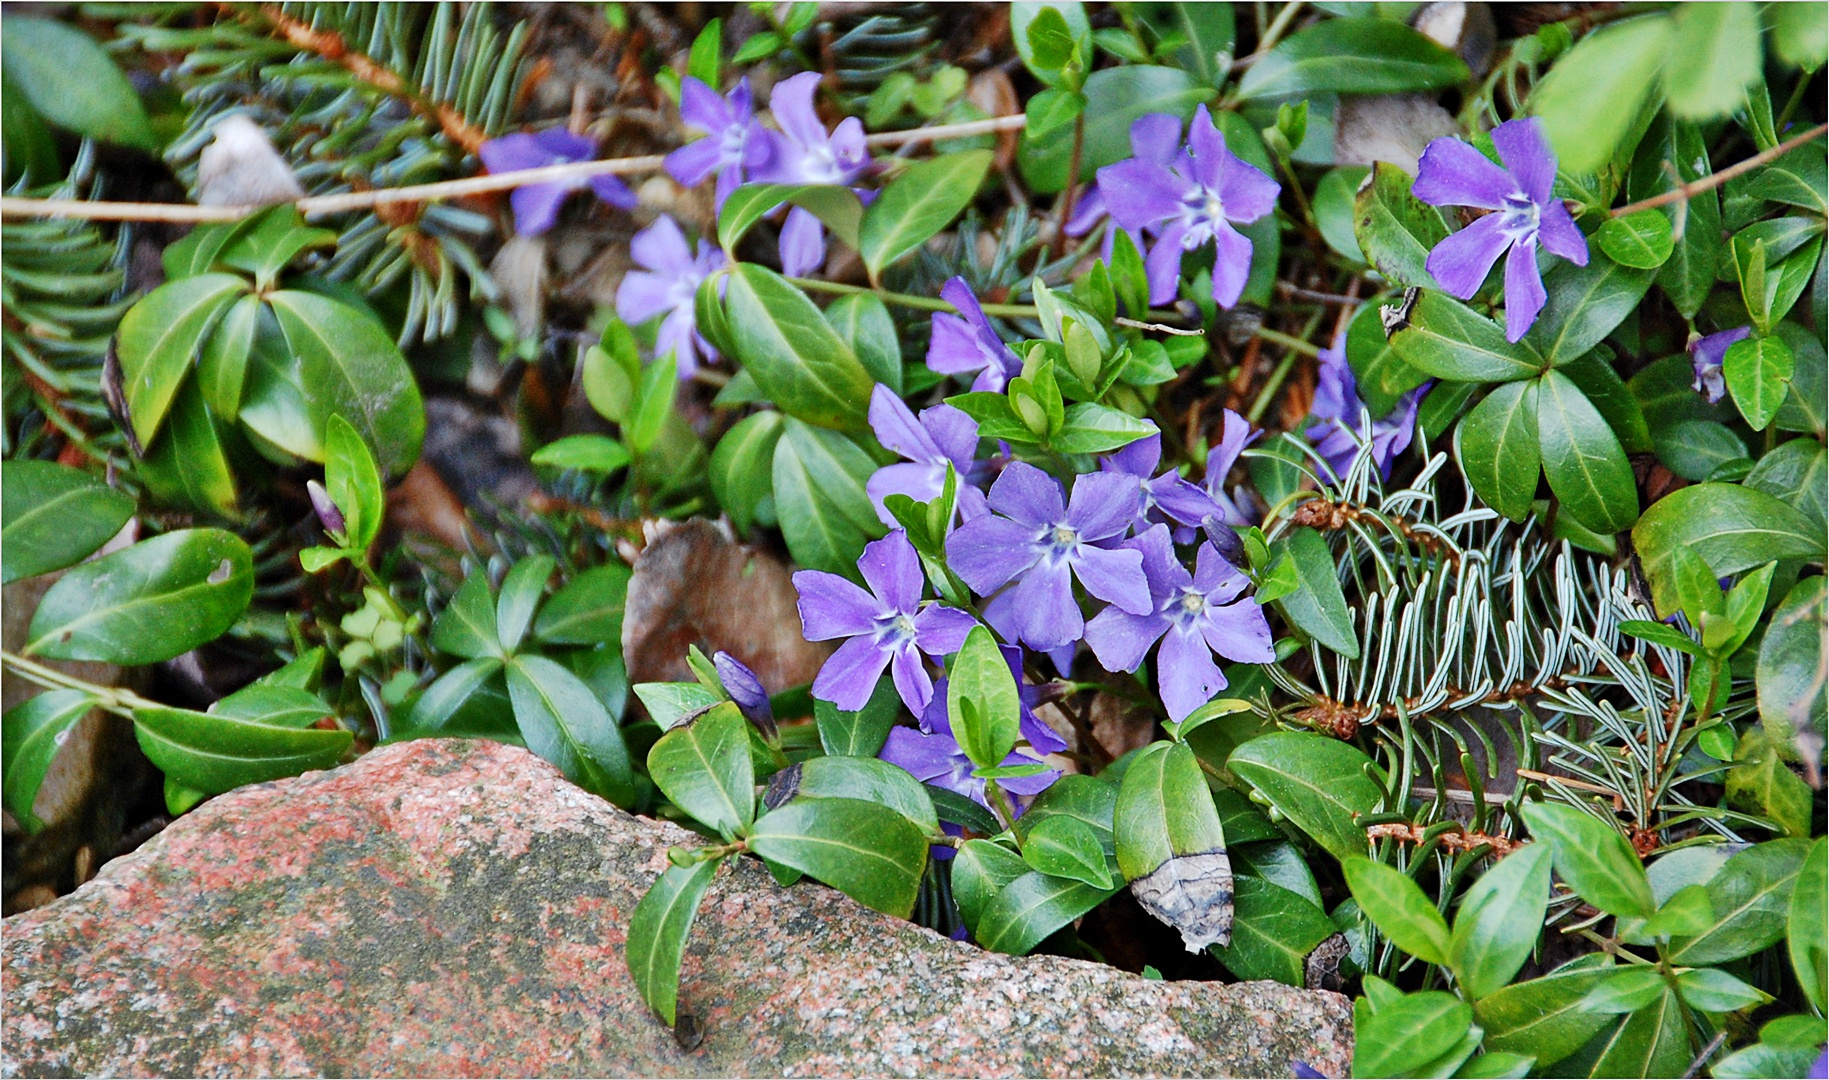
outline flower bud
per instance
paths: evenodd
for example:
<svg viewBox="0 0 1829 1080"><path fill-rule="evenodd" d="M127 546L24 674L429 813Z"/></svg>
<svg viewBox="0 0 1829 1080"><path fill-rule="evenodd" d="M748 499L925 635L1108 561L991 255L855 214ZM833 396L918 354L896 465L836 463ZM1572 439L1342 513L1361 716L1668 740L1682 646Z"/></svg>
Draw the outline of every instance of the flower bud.
<svg viewBox="0 0 1829 1080"><path fill-rule="evenodd" d="M345 532L346 524L343 514L321 484L315 480L309 480L306 486L315 512L326 531L339 534Z"/></svg>

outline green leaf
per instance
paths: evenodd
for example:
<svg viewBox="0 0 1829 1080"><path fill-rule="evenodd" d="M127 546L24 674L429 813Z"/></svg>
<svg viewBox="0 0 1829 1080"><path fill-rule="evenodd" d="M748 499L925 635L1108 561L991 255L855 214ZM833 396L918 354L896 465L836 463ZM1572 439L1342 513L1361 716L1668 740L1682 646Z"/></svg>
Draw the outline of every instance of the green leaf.
<svg viewBox="0 0 1829 1080"><path fill-rule="evenodd" d="M821 746L827 755L873 758L880 752L900 710L900 698L890 680L880 680L864 708L855 712L838 710L829 702L815 700L814 713Z"/></svg>
<svg viewBox="0 0 1829 1080"><path fill-rule="evenodd" d="M1811 439L1794 439L1765 454L1743 479L1744 486L1772 495L1799 510L1820 526L1829 520L1829 453L1821 443Z"/></svg>
<svg viewBox="0 0 1829 1080"><path fill-rule="evenodd" d="M725 701L690 721L671 728L650 749L647 759L649 776L670 802L722 836L734 836L747 827L755 817L755 774L749 748L749 724L735 704Z"/></svg>
<svg viewBox="0 0 1829 1080"><path fill-rule="evenodd" d="M1053 437L1049 444L1052 449L1062 454L1089 454L1111 452L1154 433L1155 429L1152 424L1110 407L1092 402L1079 402L1066 408L1060 429Z"/></svg>
<svg viewBox="0 0 1829 1080"><path fill-rule="evenodd" d="M790 767L795 770L793 798L848 798L886 806L898 812L929 836L939 833L939 818L927 788L899 766L875 758L856 756L824 756L811 758Z"/></svg>
<svg viewBox="0 0 1829 1080"><path fill-rule="evenodd" d="M1113 894L1115 890L1097 888L1079 881L1029 871L998 892L983 907L974 936L986 950L1024 956L1055 931L1081 917Z"/></svg>
<svg viewBox="0 0 1829 1080"><path fill-rule="evenodd" d="M1825 688L1821 665L1825 626L1829 619L1829 580L1817 575L1798 582L1772 614L1759 648L1756 669L1757 689L1760 715L1769 731L1788 735L1813 729L1821 732L1825 716Z"/></svg>
<svg viewBox="0 0 1829 1080"><path fill-rule="evenodd" d="M1700 1012L1719 1013L1735 1012L1774 1000L1772 996L1721 970L1712 968L1701 968L1677 974L1677 986L1679 995L1687 1005Z"/></svg>
<svg viewBox="0 0 1829 1080"><path fill-rule="evenodd" d="M57 659L92 660L131 666L164 661L217 638L238 620L253 596L252 552L240 538L219 529L193 529L171 532L70 569L43 597L28 629L24 653Z"/></svg>
<svg viewBox="0 0 1829 1080"><path fill-rule="evenodd" d="M1626 620L1619 625L1623 633L1692 655L1700 655L1702 651L1698 643L1671 625L1645 620Z"/></svg>
<svg viewBox="0 0 1829 1080"><path fill-rule="evenodd" d="M1140 23L1148 29L1157 43L1173 40L1178 41L1174 54L1177 65L1192 74L1203 85L1218 86L1229 67L1235 43L1234 16L1230 5L1192 2L1138 3L1133 5L1132 12Z"/></svg>
<svg viewBox="0 0 1829 1080"><path fill-rule="evenodd" d="M33 806L48 769L69 732L94 707L94 699L82 691L64 689L44 691L9 709L0 718L0 754L4 755L0 769L0 788L4 793L4 804L28 835L37 834L45 825L35 814Z"/></svg>
<svg viewBox="0 0 1829 1080"><path fill-rule="evenodd" d="M1019 56L1032 74L1047 87L1060 86L1063 80L1062 68L1067 59L1059 55L1037 55L1035 51L1037 41L1032 32L1037 21L1043 22L1043 37L1064 36L1066 51L1077 49L1082 67L1090 64L1092 57L1092 31L1082 5L1076 0L1054 0L1050 2L1021 0L1010 5L1010 34ZM1045 48L1043 53L1059 53L1061 45Z"/></svg>
<svg viewBox="0 0 1829 1080"><path fill-rule="evenodd" d="M670 729L692 717L726 700L722 694L697 682L650 682L634 684L633 690L651 717L663 730Z"/></svg>
<svg viewBox="0 0 1829 1080"><path fill-rule="evenodd" d="M1677 1076L1684 1071L1692 1055L1684 1011L1676 994L1667 987L1651 1004L1622 1018L1611 1031L1604 1031L1590 1042L1588 1049L1597 1056L1592 1064L1583 1066L1583 1071L1592 1076ZM1574 1060L1586 1062L1585 1054Z"/></svg>
<svg viewBox="0 0 1829 1080"><path fill-rule="evenodd" d="M306 227L298 210L289 204L267 208L239 224L233 236L218 249L214 261L221 265L245 271L254 277L256 289L263 294L272 287L281 271L285 269L303 252L314 249L333 249L339 237L334 230Z"/></svg>
<svg viewBox="0 0 1829 1080"><path fill-rule="evenodd" d="M344 516L346 533L353 547L364 551L379 534L385 515L385 503L381 474L368 446L354 428L340 414L328 417L326 433L326 491Z"/></svg>
<svg viewBox="0 0 1829 1080"><path fill-rule="evenodd" d="M1759 1042L1713 1062L1709 1073L1718 1080L1774 1080L1805 1075L1820 1054L1817 1046L1775 1045L1769 1042ZM1795 5L1773 5L1777 7L1820 7L1821 5L1800 3Z"/></svg>
<svg viewBox="0 0 1829 1080"><path fill-rule="evenodd" d="M1337 574L1335 561L1326 541L1314 529L1298 526L1270 545L1273 558L1289 555L1303 587L1277 601L1291 622L1325 646L1348 659L1357 659L1360 655L1358 643Z"/></svg>
<svg viewBox="0 0 1829 1080"><path fill-rule="evenodd" d="M1043 822L1058 816L1070 817L1089 828L1104 851L1115 852L1113 826L1119 790L1118 785L1105 779L1075 774L1068 774L1060 777L1040 794L1016 822L1014 828L1019 843L1025 843L1031 830Z"/></svg>
<svg viewBox="0 0 1829 1080"><path fill-rule="evenodd" d="M1633 1012L1651 1004L1665 993L1666 985L1663 973L1653 966L1623 966L1613 970L1589 992L1583 1003L1584 1007L1595 1012L1610 1015Z"/></svg>
<svg viewBox="0 0 1829 1080"><path fill-rule="evenodd" d="M198 360L198 384L205 400L218 415L231 421L238 416L255 336L263 303L257 294L247 293L234 300L204 342Z"/></svg>
<svg viewBox="0 0 1829 1080"><path fill-rule="evenodd" d="M83 471L43 461L16 460L0 463L0 582L9 583L73 565L103 547L134 514L135 499Z"/></svg>
<svg viewBox="0 0 1829 1080"><path fill-rule="evenodd" d="M1019 734L1020 701L1015 680L990 631L982 625L972 627L949 669L947 706L953 732L966 756L980 768L996 767L1011 753Z"/></svg>
<svg viewBox="0 0 1829 1080"><path fill-rule="evenodd" d="M623 434L632 452L638 457L653 449L671 410L678 385L678 357L671 350L667 355L657 358L643 369L638 380L630 413L623 425Z"/></svg>
<svg viewBox="0 0 1829 1080"><path fill-rule="evenodd" d="M173 781L208 794L222 793L243 785L289 777L308 770L331 768L353 744L353 733L342 729L301 728L289 723L230 717L174 708L150 707L134 710L136 738L147 757Z"/></svg>
<svg viewBox="0 0 1829 1080"><path fill-rule="evenodd" d="M418 697L402 725L397 725L394 734L396 740L437 734L456 735L469 733L460 720L493 680L498 693L505 693L507 687L498 678L502 670L502 661L492 656L468 660L445 672Z"/></svg>
<svg viewBox="0 0 1829 1080"><path fill-rule="evenodd" d="M104 49L92 37L75 28L53 20L14 14L8 18L5 33L0 35L0 62L6 70L10 89L16 89L45 120L80 136L156 152L160 145L136 91Z"/></svg>
<svg viewBox="0 0 1829 1080"><path fill-rule="evenodd" d="M1241 874L1235 880L1235 915L1230 943L1211 947L1211 954L1240 980L1274 980L1296 988L1305 986L1307 956L1321 943L1337 931L1325 913L1304 896L1259 877Z"/></svg>
<svg viewBox="0 0 1829 1080"><path fill-rule="evenodd" d="M1823 2L1770 5L1766 10L1774 54L1787 65L1813 72L1822 67L1829 54L1829 34L1825 33L1826 16Z"/></svg>
<svg viewBox="0 0 1829 1080"><path fill-rule="evenodd" d="M1367 1078L1422 1076L1421 1068L1454 1048L1467 1035L1474 1016L1470 1006L1451 995L1437 990L1409 994L1373 1012L1355 1009L1355 1038L1353 1076Z"/></svg>
<svg viewBox="0 0 1829 1080"><path fill-rule="evenodd" d="M1667 57L1673 28L1669 17L1654 15L1612 23L1587 35L1553 65L1544 79L1537 84L1529 103L1531 112L1542 118L1544 133L1564 173L1572 175L1601 172L1632 128Z"/></svg>
<svg viewBox="0 0 1829 1080"><path fill-rule="evenodd" d="M1164 112L1186 122L1198 104L1211 99L1217 93L1180 68L1145 65L1128 65L1093 71L1083 89L1086 100L1080 180L1092 177L1096 169L1131 157L1130 129L1134 121L1145 115ZM1018 165L1032 193L1040 195L1057 193L1065 186L1073 153L1074 125L1066 122L1041 135L1025 134L1019 150Z"/></svg>
<svg viewBox="0 0 1829 1080"><path fill-rule="evenodd" d="M883 301L873 294L859 293L842 296L828 305L824 313L827 320L852 349L873 379L900 395L903 385L903 364L900 344L892 317Z"/></svg>
<svg viewBox="0 0 1829 1080"><path fill-rule="evenodd" d="M677 1021L677 999L680 967L687 936L699 906L722 859L710 859L685 868L670 864L637 904L627 927L625 958L632 977L644 1001L670 1026Z"/></svg>
<svg viewBox="0 0 1829 1080"><path fill-rule="evenodd" d="M856 576L856 561L867 542L884 533L864 486L877 465L868 454L843 435L789 417L776 447L772 469L772 483L777 515L791 555L803 567Z"/></svg>
<svg viewBox="0 0 1829 1080"><path fill-rule="evenodd" d="M1537 407L1538 384L1532 380L1500 384L1466 415L1456 430L1456 456L1478 496L1510 520L1522 522L1530 515L1540 475L1539 437Z"/></svg>
<svg viewBox="0 0 1829 1080"><path fill-rule="evenodd" d="M1383 94L1439 90L1464 83L1471 77L1466 65L1457 55L1402 23L1371 17L1353 17L1324 20L1283 40L1253 64L1239 84L1238 93L1245 99L1296 98L1320 93Z"/></svg>
<svg viewBox="0 0 1829 1080"><path fill-rule="evenodd" d="M980 839L970 839L957 849L952 863L951 876L953 898L967 929L976 935L983 911L997 895L1018 879L1032 872L1020 855L992 842Z"/></svg>
<svg viewBox="0 0 1829 1080"><path fill-rule="evenodd" d="M1225 839L1220 819L1193 751L1184 743L1155 743L1143 751L1124 774L1115 803L1112 830L1118 866L1127 882L1149 877L1172 858L1225 851Z"/></svg>
<svg viewBox="0 0 1829 1080"><path fill-rule="evenodd" d="M1317 183L1312 204L1317 227L1328 247L1343 258L1355 263L1363 263L1368 260L1354 232L1356 217L1355 192L1370 170L1363 166L1344 166L1327 171Z"/></svg>
<svg viewBox="0 0 1829 1080"><path fill-rule="evenodd" d="M1813 799L1809 786L1792 772L1784 760L1792 754L1789 748L1781 748L1763 728L1752 728L1743 733L1733 755L1734 767L1727 774L1724 781L1726 804L1732 808L1763 816L1788 835L1802 837L1809 835ZM1736 643L1730 640L1723 645L1724 653Z"/></svg>
<svg viewBox="0 0 1829 1080"><path fill-rule="evenodd" d="M1448 966L1450 952L1449 929L1441 914L1411 878L1401 871L1362 857L1343 859L1342 868L1349 887L1360 908L1389 939L1406 952L1430 964Z"/></svg>
<svg viewBox="0 0 1829 1080"><path fill-rule="evenodd" d="M578 434L560 438L543 446L529 457L530 462L537 466L589 472L606 475L624 467L631 461L631 454L621 443L607 436L598 434Z"/></svg>
<svg viewBox="0 0 1829 1080"><path fill-rule="evenodd" d="M1826 410L1829 406L1829 359L1825 353L1824 344L1802 327L1786 320L1777 327L1778 336L1784 339L1794 355L1796 367L1791 380L1791 390L1774 421L1779 430L1807 432L1821 435L1829 426ZM1823 287L1829 288L1829 281Z"/></svg>
<svg viewBox="0 0 1829 1080"><path fill-rule="evenodd" d="M1748 457L1747 446L1733 430L1718 422L1706 420L1682 420L1659 423L1655 431L1655 447L1659 461L1675 475L1694 481L1705 480L1722 466Z"/></svg>
<svg viewBox="0 0 1829 1080"><path fill-rule="evenodd" d="M954 220L971 202L990 167L994 153L989 150L973 150L945 155L912 166L887 186L865 212L859 234L858 250L873 280L888 266L919 248Z"/></svg>
<svg viewBox="0 0 1829 1080"><path fill-rule="evenodd" d="M1450 939L1449 955L1459 986L1470 998L1481 999L1507 986L1536 947L1550 894L1550 845L1532 844L1515 851L1486 871L1462 897Z"/></svg>
<svg viewBox="0 0 1829 1080"><path fill-rule="evenodd" d="M195 383L182 387L173 403L163 431L141 458L138 471L147 491L157 500L224 518L234 517L239 496L229 460L231 449L245 445L212 411Z"/></svg>
<svg viewBox="0 0 1829 1080"><path fill-rule="evenodd" d="M1787 948L1798 983L1806 998L1820 1013L1824 1008L1825 986L1829 984L1829 946L1826 942L1824 912L1829 902L1829 841L1819 837L1805 856L1793 888L1787 915Z"/></svg>
<svg viewBox="0 0 1829 1080"><path fill-rule="evenodd" d="M401 474L417 459L424 433L424 412L419 390L399 348L378 321L365 312L322 295L295 290L276 290L266 296L296 363L314 433L323 431L330 415L340 415L350 423L374 453L384 474ZM322 460L323 450L289 448L309 460Z"/></svg>
<svg viewBox="0 0 1829 1080"><path fill-rule="evenodd" d="M141 447L152 444L178 390L189 375L203 345L224 311L249 288L244 280L234 274L214 273L166 283L145 296L123 316L114 347L121 366L122 387L133 436Z"/></svg>
<svg viewBox="0 0 1829 1080"><path fill-rule="evenodd" d="M1302 732L1272 732L1247 741L1232 753L1226 766L1266 796L1275 808L1340 860L1367 854L1366 829L1356 821L1356 816L1373 812L1384 797L1380 785L1367 774L1368 767L1375 768L1370 758L1352 745L1321 735Z"/></svg>
<svg viewBox="0 0 1829 1080"><path fill-rule="evenodd" d="M730 273L726 304L730 322L744 331L736 337L737 355L766 396L789 415L821 426L846 430L862 430L867 426L866 411L873 381L863 365L803 292L778 275L755 264L741 263Z"/></svg>
<svg viewBox="0 0 1829 1080"><path fill-rule="evenodd" d="M1702 121L1728 115L1744 106L1747 90L1762 74L1758 7L1751 2L1723 2L1698 5L1681 5L1673 10L1674 34L1670 43L1664 78L1667 105L1673 116Z"/></svg>
<svg viewBox="0 0 1829 1080"><path fill-rule="evenodd" d="M1463 1080L1478 1078L1520 1078L1529 1076L1535 1064L1535 1056L1501 1052L1486 1052L1470 1059L1452 1075Z"/></svg>
<svg viewBox="0 0 1829 1080"><path fill-rule="evenodd" d="M507 665L507 683L516 721L528 748L560 769L568 778L624 808L635 802L635 781L621 730L589 687L570 671L544 656L530 655L512 658Z"/></svg>
<svg viewBox="0 0 1829 1080"><path fill-rule="evenodd" d="M1593 236L1602 251L1616 263L1625 267L1653 270L1663 266L1674 250L1675 242L1670 219L1660 209L1648 209L1622 217L1608 219Z"/></svg>
<svg viewBox="0 0 1829 1080"><path fill-rule="evenodd" d="M1553 846L1555 868L1563 880L1580 896L1595 907L1610 914L1649 918L1657 909L1641 862L1621 832L1578 808L1559 804L1527 803L1522 814L1534 837Z"/></svg>
<svg viewBox="0 0 1829 1080"><path fill-rule="evenodd" d="M1756 431L1764 430L1776 415L1787 394L1790 379L1795 368L1795 358L1783 339L1775 337L1749 337L1733 344L1727 351L1723 363L1723 375L1736 406L1749 425Z"/></svg>
<svg viewBox="0 0 1829 1080"><path fill-rule="evenodd" d="M927 838L905 816L886 806L845 798L795 800L756 819L749 837L750 850L767 859L789 866L840 890L867 907L905 920L912 913L927 855Z"/></svg>
<svg viewBox="0 0 1829 1080"><path fill-rule="evenodd" d="M1564 511L1589 528L1602 533L1616 533L1632 526L1638 519L1638 494L1631 467L1609 423L1568 377L1553 369L1542 376L1538 407L1540 446L1545 474Z"/></svg>
<svg viewBox="0 0 1829 1080"><path fill-rule="evenodd" d="M624 609L631 570L621 563L610 563L580 572L541 606L534 627L534 636L543 643L567 645L599 645L620 646Z"/></svg>
<svg viewBox="0 0 1829 1080"><path fill-rule="evenodd" d="M518 649L532 621L534 613L544 596L545 587L555 568L555 562L550 556L530 556L515 563L505 575L497 600L495 622L497 637L503 649L510 653Z"/></svg>
<svg viewBox="0 0 1829 1080"><path fill-rule="evenodd" d="M776 523L773 484L773 463L785 418L780 412L769 410L746 417L724 434L710 457L709 480L719 506L725 510L739 534L747 534L752 525Z"/></svg>
<svg viewBox="0 0 1829 1080"><path fill-rule="evenodd" d="M1450 234L1439 210L1418 200L1412 193L1412 177L1397 166L1382 162L1373 164L1371 183L1360 188L1354 198L1354 235L1363 255L1379 272L1397 285L1434 289L1438 287L1426 267L1427 255Z"/></svg>
<svg viewBox="0 0 1829 1080"><path fill-rule="evenodd" d="M1612 349L1599 344L1595 349L1560 366L1559 370L1570 379L1604 418L1628 454L1643 453L1653 449L1650 427L1637 400L1615 370Z"/></svg>
<svg viewBox="0 0 1829 1080"><path fill-rule="evenodd" d="M1423 291L1412 308L1407 324L1388 337L1399 358L1416 369L1446 380L1479 382L1520 380L1535 377L1547 366L1528 339L1515 344L1507 342L1501 326L1441 292Z"/></svg>
<svg viewBox="0 0 1829 1080"><path fill-rule="evenodd" d="M1055 815L1030 828L1022 844L1022 855L1028 866L1041 873L1082 882L1100 889L1111 889L1116 885L1099 837L1090 826L1075 818L1064 815Z"/></svg>
<svg viewBox="0 0 1829 1080"><path fill-rule="evenodd" d="M1476 1020L1486 1030L1486 1050L1535 1054L1540 1068L1553 1065L1574 1053L1608 1022L1608 1017L1589 1011L1582 1004L1589 992L1613 969L1609 958L1598 954L1584 957L1545 976L1501 988L1475 1002Z"/></svg>
<svg viewBox="0 0 1829 1080"><path fill-rule="evenodd" d="M1652 270L1634 268L1614 261L1603 252L1592 252L1586 266L1578 266L1565 260L1557 262L1543 278L1547 297L1543 310L1525 338L1554 366L1561 367L1588 353L1637 309L1655 276Z"/></svg>
<svg viewBox="0 0 1829 1080"><path fill-rule="evenodd" d="M1363 306L1349 325L1346 343L1346 356L1356 378L1358 392L1374 416L1386 416L1396 409L1403 395L1423 384L1429 376L1400 360L1386 337L1377 304Z"/></svg>
<svg viewBox="0 0 1829 1080"><path fill-rule="evenodd" d="M1736 484L1704 483L1674 491L1650 507L1633 530L1633 543L1651 587L1659 613L1665 615L1676 609L1675 581L1669 567L1676 551L1683 548L1700 556L1717 576L1729 576L1774 561L1797 558L1823 560L1825 535L1811 520L1772 496Z"/></svg>
<svg viewBox="0 0 1829 1080"><path fill-rule="evenodd" d="M1720 239L1722 225L1719 196L1714 189L1696 193L1685 202L1685 232L1676 242L1671 257L1659 271L1658 282L1681 315L1693 319L1713 288L1722 250ZM1684 183L1693 183L1710 175L1708 148L1695 124L1671 122L1666 144L1654 147L1662 151L1650 165L1652 183L1646 190L1634 192L1634 197L1646 197L1673 189L1674 182L1662 165L1667 160Z"/></svg>
<svg viewBox="0 0 1829 1080"><path fill-rule="evenodd" d="M468 575L433 624L431 644L440 651L469 659L506 656L506 650L501 644L497 629L494 598L486 571L480 568Z"/></svg>

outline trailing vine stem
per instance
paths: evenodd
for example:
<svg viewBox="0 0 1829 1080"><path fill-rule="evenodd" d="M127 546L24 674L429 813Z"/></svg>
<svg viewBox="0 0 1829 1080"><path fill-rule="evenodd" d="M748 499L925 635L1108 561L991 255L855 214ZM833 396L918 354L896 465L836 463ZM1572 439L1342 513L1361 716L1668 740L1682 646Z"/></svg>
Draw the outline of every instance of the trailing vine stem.
<svg viewBox="0 0 1829 1080"><path fill-rule="evenodd" d="M76 677L18 655L10 651L0 650L0 663L21 677L46 689L67 689L80 691L92 697L98 707L133 720L133 710L141 708L162 708L166 706L121 687L105 687Z"/></svg>

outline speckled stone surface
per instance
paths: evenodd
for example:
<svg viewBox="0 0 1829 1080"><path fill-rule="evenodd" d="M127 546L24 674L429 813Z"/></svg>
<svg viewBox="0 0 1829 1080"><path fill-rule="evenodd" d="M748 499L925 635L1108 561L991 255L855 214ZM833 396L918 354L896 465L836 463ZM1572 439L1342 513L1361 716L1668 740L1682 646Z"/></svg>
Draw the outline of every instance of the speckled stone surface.
<svg viewBox="0 0 1829 1080"><path fill-rule="evenodd" d="M243 790L212 801L66 898L5 920L0 960L6 1031L0 1054L4 1075L838 1076L1289 1075L1294 1059L1343 1076L1350 1060L1350 1005L1341 997L1269 984L1160 983L1078 960L997 956L868 911L814 882L782 890L753 862L723 869L703 904L685 961L680 1007L696 1017L703 1039L689 1052L641 1003L623 964L625 925L682 830L625 814L563 781L556 771L527 752L495 743L421 741L375 751L349 767Z"/></svg>

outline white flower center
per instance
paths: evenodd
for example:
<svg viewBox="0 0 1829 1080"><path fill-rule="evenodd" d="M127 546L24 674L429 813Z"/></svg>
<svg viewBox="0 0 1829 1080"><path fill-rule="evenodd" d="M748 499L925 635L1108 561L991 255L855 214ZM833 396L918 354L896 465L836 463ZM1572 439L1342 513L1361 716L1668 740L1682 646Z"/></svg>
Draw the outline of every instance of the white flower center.
<svg viewBox="0 0 1829 1080"><path fill-rule="evenodd" d="M1164 614L1180 626L1190 626L1208 607L1207 597L1191 586L1183 586L1177 595L1171 598L1165 606Z"/></svg>
<svg viewBox="0 0 1829 1080"><path fill-rule="evenodd" d="M1499 212L1501 216L1501 230L1508 237L1518 242L1528 242L1536 236L1540 225L1541 211L1538 205L1522 192L1518 191L1506 197L1502 208Z"/></svg>

